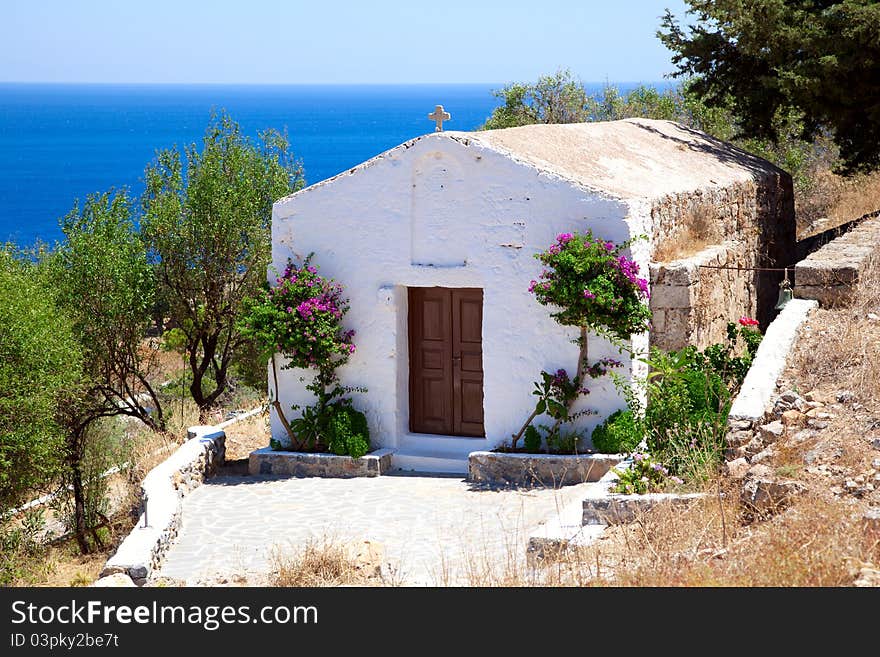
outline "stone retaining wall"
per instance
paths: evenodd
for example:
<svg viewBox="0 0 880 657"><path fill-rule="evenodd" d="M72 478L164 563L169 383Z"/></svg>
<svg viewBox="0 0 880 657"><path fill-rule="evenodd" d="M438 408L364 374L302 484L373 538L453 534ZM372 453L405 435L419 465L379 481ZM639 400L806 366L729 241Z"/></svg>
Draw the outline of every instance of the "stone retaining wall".
<svg viewBox="0 0 880 657"><path fill-rule="evenodd" d="M622 454L596 454L574 455L529 454L478 451L469 453L468 464L468 481L487 486L556 487L566 485L597 481L624 458Z"/></svg>
<svg viewBox="0 0 880 657"><path fill-rule="evenodd" d="M781 170L761 173L761 179L715 189L704 189L689 193L670 195L654 203L650 210L653 232L651 238L655 253L671 242L686 248L696 239L711 246L692 256L667 262L655 262L651 267L651 307L654 317L651 328L651 344L666 349L679 349L689 344L702 348L723 339L727 323L743 315L755 316L766 329L774 314L782 272L749 270L745 271L700 269L697 265L721 265L747 268L788 266L795 261L796 233L791 177Z"/></svg>
<svg viewBox="0 0 880 657"><path fill-rule="evenodd" d="M347 456L341 456L329 453L313 453L278 451L267 447L253 451L249 456L249 475L265 475L307 477L349 478L358 477L376 477L391 469L393 449L376 450L357 459Z"/></svg>
<svg viewBox="0 0 880 657"><path fill-rule="evenodd" d="M188 432L189 439L168 458L149 472L143 481L141 495L144 508L136 526L107 561L101 573L101 578L118 573L127 574L136 584L141 585L160 564L166 551L176 536L179 528L182 498L189 492L203 483L225 461L225 433L212 427L201 426L190 428Z"/></svg>
<svg viewBox="0 0 880 657"><path fill-rule="evenodd" d="M880 216L865 221L856 227L822 247L796 265L794 271L795 286L794 295L799 298L816 300L824 307L841 306L849 303L862 273L880 259Z"/></svg>
<svg viewBox="0 0 880 657"><path fill-rule="evenodd" d="M583 512L582 521L583 525L610 525L630 523L637 519L640 514L645 513L657 506L663 505L684 506L706 496L702 493L694 493L684 494L670 493L624 494L610 493L606 497L596 498L588 498L583 501Z"/></svg>
<svg viewBox="0 0 880 657"><path fill-rule="evenodd" d="M755 272L705 268L701 265L715 266L746 267L752 262L743 243L729 241L722 244L709 247L694 256L666 263L651 264L651 306L652 314L650 340L652 345L665 350L680 349L688 345L704 348L712 344L726 341L726 324L744 315L754 317L757 309L756 303Z"/></svg>

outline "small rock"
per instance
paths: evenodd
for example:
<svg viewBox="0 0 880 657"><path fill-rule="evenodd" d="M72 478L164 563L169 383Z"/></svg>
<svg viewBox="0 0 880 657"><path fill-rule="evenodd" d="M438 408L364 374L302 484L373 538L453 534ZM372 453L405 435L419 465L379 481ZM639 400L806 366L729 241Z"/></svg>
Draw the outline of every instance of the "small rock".
<svg viewBox="0 0 880 657"><path fill-rule="evenodd" d="M751 461L754 465L770 459L776 455L776 451L773 445L771 445L766 448L752 457Z"/></svg>
<svg viewBox="0 0 880 657"><path fill-rule="evenodd" d="M850 491L854 490L858 488L858 484L852 479L848 479L843 483L843 488Z"/></svg>
<svg viewBox="0 0 880 657"><path fill-rule="evenodd" d="M752 478L768 478L772 476L773 472L771 468L765 465L758 464L750 467L748 471L746 472L746 476Z"/></svg>
<svg viewBox="0 0 880 657"><path fill-rule="evenodd" d="M880 316L872 312L871 312L867 314L867 319L868 319L872 321L880 321Z"/></svg>
<svg viewBox="0 0 880 657"><path fill-rule="evenodd" d="M760 426L759 431L762 440L767 443L771 443L776 441L784 435L784 425L779 421L776 421Z"/></svg>
<svg viewBox="0 0 880 657"><path fill-rule="evenodd" d="M805 401L819 402L823 404L831 403L835 399L832 395L814 390L805 394L804 397Z"/></svg>
<svg viewBox="0 0 880 657"><path fill-rule="evenodd" d="M808 450L804 455L803 459L805 464L809 465L813 463L820 455L820 450Z"/></svg>
<svg viewBox="0 0 880 657"><path fill-rule="evenodd" d="M740 447L730 448L725 449L724 456L726 461L732 461L741 458L745 458L747 454L745 445Z"/></svg>
<svg viewBox="0 0 880 657"><path fill-rule="evenodd" d="M807 420L807 425L812 428L819 430L827 428L829 424L826 420L820 420L813 418ZM880 449L880 447L877 448Z"/></svg>
<svg viewBox="0 0 880 657"><path fill-rule="evenodd" d="M807 407L811 409L820 408L824 407L824 404L820 402L816 401L809 401L805 403L806 407Z"/></svg>
<svg viewBox="0 0 880 657"><path fill-rule="evenodd" d="M89 586L94 587L110 587L114 588L127 587L134 587L136 586L131 577L124 573L116 573L111 575L99 578Z"/></svg>
<svg viewBox="0 0 880 657"><path fill-rule="evenodd" d="M802 429L792 436L792 440L799 443L813 438L817 435L816 432L810 429Z"/></svg>
<svg viewBox="0 0 880 657"><path fill-rule="evenodd" d="M848 403L854 400L855 396L853 392L848 390L844 390L837 393L836 398L839 403Z"/></svg>
<svg viewBox="0 0 880 657"><path fill-rule="evenodd" d="M874 438L871 443L871 447L876 450L880 450L880 438Z"/></svg>
<svg viewBox="0 0 880 657"><path fill-rule="evenodd" d="M872 460L871 466L876 470L880 470L880 458L876 458Z"/></svg>
<svg viewBox="0 0 880 657"><path fill-rule="evenodd" d="M872 507L865 511L862 517L863 532L868 540L880 540L880 507Z"/></svg>
<svg viewBox="0 0 880 657"><path fill-rule="evenodd" d="M863 475L858 475L852 479L854 482L860 485L865 483L865 476Z"/></svg>
<svg viewBox="0 0 880 657"><path fill-rule="evenodd" d="M728 433L726 437L727 445L730 447L739 447L748 444L753 439L754 435L752 431L743 430L745 431L739 431Z"/></svg>
<svg viewBox="0 0 880 657"><path fill-rule="evenodd" d="M787 390L780 395L780 399L788 403L792 404L799 398L798 394L791 390Z"/></svg>
<svg viewBox="0 0 880 657"><path fill-rule="evenodd" d="M731 431L747 431L752 429L752 422L749 420L732 420L729 424Z"/></svg>
<svg viewBox="0 0 880 657"><path fill-rule="evenodd" d="M737 458L725 464L727 477L737 480L743 479L751 467L748 461L744 458Z"/></svg>
<svg viewBox="0 0 880 657"><path fill-rule="evenodd" d="M762 441L760 437L756 436L747 444L743 447L745 456L751 457L760 452L764 450L765 446L764 441Z"/></svg>
<svg viewBox="0 0 880 657"><path fill-rule="evenodd" d="M853 585L856 587L880 587L880 570L869 567L864 567L860 569L859 574Z"/></svg>
<svg viewBox="0 0 880 657"><path fill-rule="evenodd" d="M775 402L773 409L774 414L778 415L787 410L791 409L793 406L793 404L780 399Z"/></svg>
<svg viewBox="0 0 880 657"><path fill-rule="evenodd" d="M803 414L797 410L792 409L782 413L781 421L784 426L796 426L801 425L804 421L804 414Z"/></svg>
<svg viewBox="0 0 880 657"><path fill-rule="evenodd" d="M798 481L783 479L774 479L764 474L759 475L753 474L758 468L763 468L762 472L771 472L768 467L760 464L751 468L747 474L740 495L740 501L749 512L758 517L765 517L784 509L795 495L802 493L806 488L804 484Z"/></svg>

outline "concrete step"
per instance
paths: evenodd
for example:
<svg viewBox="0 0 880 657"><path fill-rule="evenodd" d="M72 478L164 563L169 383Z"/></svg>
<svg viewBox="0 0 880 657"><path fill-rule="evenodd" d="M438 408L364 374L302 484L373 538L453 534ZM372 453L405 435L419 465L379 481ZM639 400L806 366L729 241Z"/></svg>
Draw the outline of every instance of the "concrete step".
<svg viewBox="0 0 880 657"><path fill-rule="evenodd" d="M598 538L605 529L605 525L582 525L582 518L583 500L577 500L566 505L557 513L553 515L540 525L530 534L527 549L527 556L529 560L542 559L548 556L557 555L564 551L587 546Z"/></svg>
<svg viewBox="0 0 880 657"><path fill-rule="evenodd" d="M451 450L439 451L435 449L421 449L414 447L403 447L395 450L392 459L391 471L397 470L432 473L460 474L466 477L468 470L467 453L460 450Z"/></svg>

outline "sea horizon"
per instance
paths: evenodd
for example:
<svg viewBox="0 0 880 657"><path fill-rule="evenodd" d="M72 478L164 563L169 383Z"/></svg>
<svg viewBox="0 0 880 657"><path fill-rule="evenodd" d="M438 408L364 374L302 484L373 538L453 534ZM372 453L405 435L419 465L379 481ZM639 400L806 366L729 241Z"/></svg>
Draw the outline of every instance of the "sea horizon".
<svg viewBox="0 0 880 657"><path fill-rule="evenodd" d="M143 190L143 171L158 150L200 142L213 110L225 110L250 138L269 128L288 133L293 154L303 167L307 186L332 177L410 139L433 132L434 125L426 116L440 103L453 117L445 125L449 130L472 131L482 124L501 101L491 93L510 83L309 83L287 84L241 83L87 83L29 81L25 82L0 82L0 242L12 241L25 248L39 241L51 244L62 237L58 221L89 194L124 188L136 199ZM624 92L643 84L666 90L676 84L669 80L584 82L591 94L613 85Z"/></svg>

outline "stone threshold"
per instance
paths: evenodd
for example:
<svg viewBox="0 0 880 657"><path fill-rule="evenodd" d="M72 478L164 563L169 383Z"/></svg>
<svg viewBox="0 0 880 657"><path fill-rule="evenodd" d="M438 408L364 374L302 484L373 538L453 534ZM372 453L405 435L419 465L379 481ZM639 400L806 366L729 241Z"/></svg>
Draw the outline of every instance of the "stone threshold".
<svg viewBox="0 0 880 657"><path fill-rule="evenodd" d="M342 456L330 453L317 453L276 450L266 447L251 452L249 456L248 470L250 475L260 475L300 477L352 478L359 477L374 477L379 476L391 470L393 450L385 448L375 450L357 459L350 456Z"/></svg>

